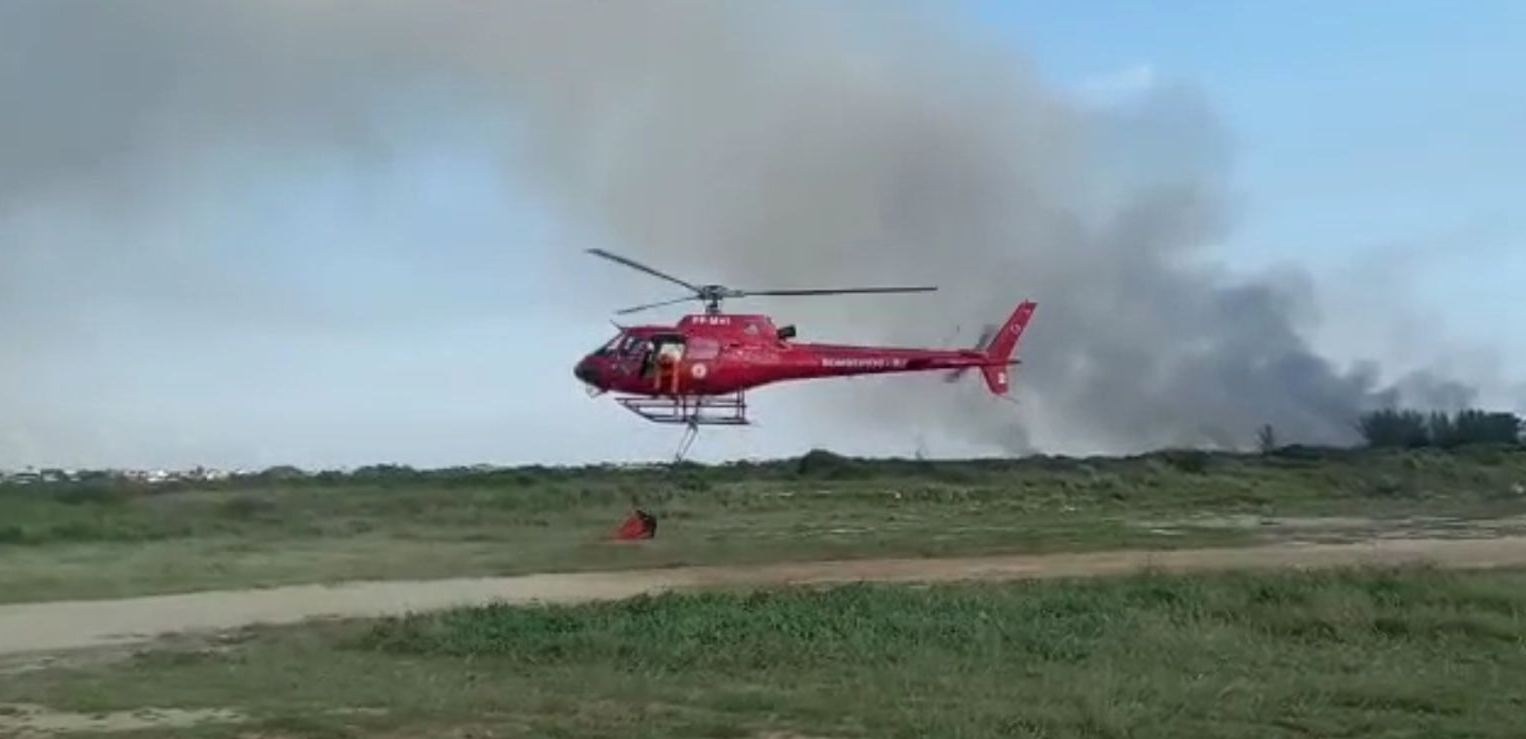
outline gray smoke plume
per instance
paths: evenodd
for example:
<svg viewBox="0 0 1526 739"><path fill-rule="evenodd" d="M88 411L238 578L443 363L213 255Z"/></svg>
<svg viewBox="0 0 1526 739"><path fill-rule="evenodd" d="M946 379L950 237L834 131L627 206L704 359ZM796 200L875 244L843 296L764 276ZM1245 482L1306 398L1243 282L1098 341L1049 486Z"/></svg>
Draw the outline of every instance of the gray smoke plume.
<svg viewBox="0 0 1526 739"><path fill-rule="evenodd" d="M694 279L757 288L927 282L943 287L935 296L758 304L802 323L803 338L918 343L944 341L957 325L965 342L1028 296L1041 304L1021 349L1019 407L992 401L973 379L954 389L930 378L849 384L830 399L865 423L931 427L1009 448L1070 446L1113 451L1173 444L1245 445L1266 422L1286 441L1347 442L1360 409L1398 399L1456 403L1470 391L1442 380L1412 379L1402 390L1381 386L1375 366L1345 372L1311 350L1305 335L1319 320L1311 287L1298 274L1246 277L1229 274L1212 262L1213 248L1232 227L1230 147L1207 106L1190 88L1168 86L1120 107L1092 108L1042 84L1021 58L962 33L911 5L548 1L265 0L242 4L197 2L89 3L11 0L0 12L0 221L64 200L130 213L144 199L175 197L173 183L203 157L231 150L278 159L308 151L344 152L363 162L388 156L386 132L396 123L477 115L502 136L502 164L563 218L606 246ZM139 268L196 265L199 255L183 250L151 254L52 254L69 263ZM38 256L0 246L0 310Z"/></svg>

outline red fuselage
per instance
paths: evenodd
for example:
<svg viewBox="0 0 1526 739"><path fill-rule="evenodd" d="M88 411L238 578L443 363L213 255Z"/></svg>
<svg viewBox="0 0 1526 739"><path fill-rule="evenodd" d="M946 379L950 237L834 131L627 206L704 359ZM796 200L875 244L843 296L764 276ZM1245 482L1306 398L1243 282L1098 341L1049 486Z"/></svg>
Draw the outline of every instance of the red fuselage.
<svg viewBox="0 0 1526 739"><path fill-rule="evenodd" d="M603 347L580 360L574 372L579 379L598 390L649 397L684 397L728 395L783 381L905 372L940 371L981 368L993 390L1005 390L1007 360L1033 308L1031 303L1022 304L1001 330L1011 336L1007 342L999 334L986 349L930 349L799 343L792 340L793 330L780 331L767 316L738 314L688 315L675 326L647 326L626 328Z"/></svg>

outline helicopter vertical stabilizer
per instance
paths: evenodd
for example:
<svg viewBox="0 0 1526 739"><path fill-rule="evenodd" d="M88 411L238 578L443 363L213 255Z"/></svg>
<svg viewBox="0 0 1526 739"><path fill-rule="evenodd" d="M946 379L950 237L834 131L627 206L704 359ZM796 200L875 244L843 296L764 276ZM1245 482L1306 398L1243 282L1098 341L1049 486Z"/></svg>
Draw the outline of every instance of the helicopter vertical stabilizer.
<svg viewBox="0 0 1526 739"><path fill-rule="evenodd" d="M1007 393L1010 387L1009 366L1018 362L1011 360L1021 337L1036 307L1036 302L1029 300L1020 303L998 332L991 339L985 350L988 357L989 363L981 367L981 372L989 390L994 394L1003 395Z"/></svg>

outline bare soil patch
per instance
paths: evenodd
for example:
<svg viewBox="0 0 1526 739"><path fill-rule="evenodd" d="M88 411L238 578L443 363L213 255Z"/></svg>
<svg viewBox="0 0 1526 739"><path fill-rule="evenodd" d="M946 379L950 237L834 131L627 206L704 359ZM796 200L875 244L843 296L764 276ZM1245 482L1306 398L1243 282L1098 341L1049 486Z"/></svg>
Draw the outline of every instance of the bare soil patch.
<svg viewBox="0 0 1526 739"><path fill-rule="evenodd" d="M1257 547L1148 551L1144 550L948 559L892 559L795 563L748 567L694 567L608 573L578 573L423 581L386 581L206 592L103 601L54 602L0 606L0 655L131 644L178 633L227 631L251 626L300 622L311 619L375 617L485 603L579 602L625 598L641 594L681 588L841 583L857 581L926 582L978 579L999 580L1117 575L1148 569L1179 572L1272 567L1318 567L1426 562L1459 569L1526 564L1526 536L1470 539L1437 538L1377 539L1354 543L1281 543Z"/></svg>
<svg viewBox="0 0 1526 739"><path fill-rule="evenodd" d="M110 733L189 728L211 723L240 723L245 719L235 711L219 710L145 709L91 715L57 711L42 706L24 705L0 705L0 735L22 739L50 736L61 733Z"/></svg>

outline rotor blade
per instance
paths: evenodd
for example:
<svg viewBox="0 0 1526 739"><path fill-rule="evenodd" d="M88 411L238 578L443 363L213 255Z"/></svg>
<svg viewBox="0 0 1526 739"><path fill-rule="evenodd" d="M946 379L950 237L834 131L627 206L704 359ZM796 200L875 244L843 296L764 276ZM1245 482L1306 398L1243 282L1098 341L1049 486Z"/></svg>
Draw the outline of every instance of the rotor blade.
<svg viewBox="0 0 1526 739"><path fill-rule="evenodd" d="M603 250L595 248L587 250L587 253L604 258L648 274L677 284L695 292L700 292L699 288L685 281L664 273L635 261Z"/></svg>
<svg viewBox="0 0 1526 739"><path fill-rule="evenodd" d="M988 344L998 331L999 327L993 324L986 324L973 348L977 350L984 351L988 348Z"/></svg>
<svg viewBox="0 0 1526 739"><path fill-rule="evenodd" d="M698 299L696 296L687 296L685 297L637 306L620 310L615 313L623 315L655 308L667 306Z"/></svg>
<svg viewBox="0 0 1526 739"><path fill-rule="evenodd" d="M854 294L874 294L928 292L937 291L937 287L878 287L872 288L803 289L767 290L756 291L746 290L734 292L732 297L755 296L800 296Z"/></svg>

